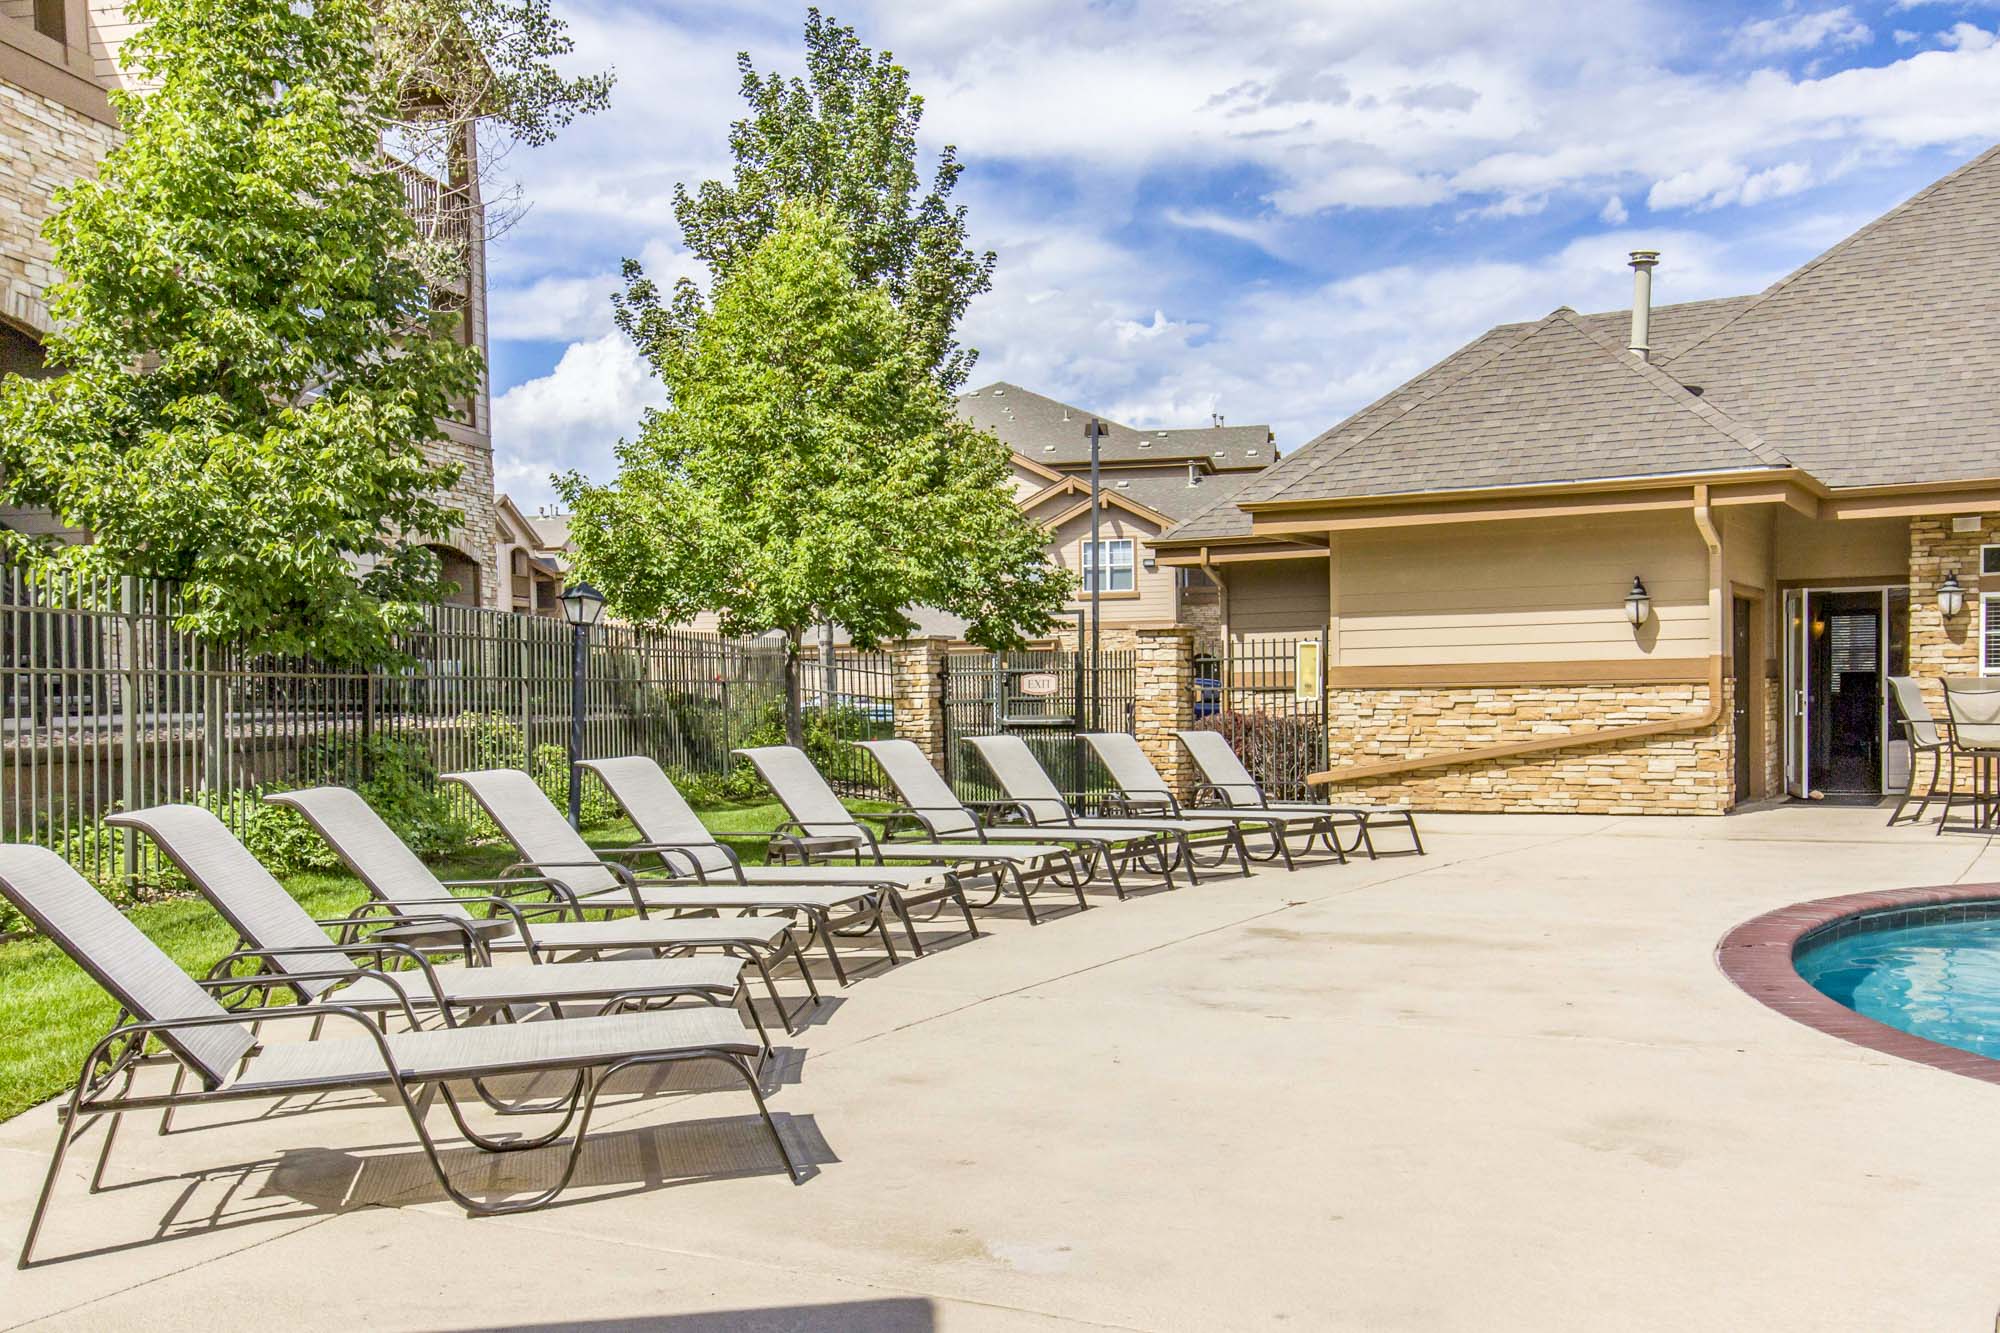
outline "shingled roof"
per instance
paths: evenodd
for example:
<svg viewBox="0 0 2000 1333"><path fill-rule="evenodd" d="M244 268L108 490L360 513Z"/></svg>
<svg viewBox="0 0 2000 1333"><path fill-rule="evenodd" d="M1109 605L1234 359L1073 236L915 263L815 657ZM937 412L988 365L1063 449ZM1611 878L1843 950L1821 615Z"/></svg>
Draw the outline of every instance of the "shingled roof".
<svg viewBox="0 0 2000 1333"><path fill-rule="evenodd" d="M1994 256L2000 252L2000 148L1996 146L1783 279L1712 330L1661 361L1663 369L1684 383L1702 386L1707 401L1754 427L1816 478L1834 488L2000 477L2000 284L1995 281Z"/></svg>
<svg viewBox="0 0 2000 1333"><path fill-rule="evenodd" d="M2000 305L1991 258L2000 244L2000 149L1995 147L1756 296L1659 307L1652 312L1650 367L1623 352L1626 310L1579 317L1562 310L1535 324L1498 326L1286 457L1224 503L1212 503L1165 535L1167 542L1250 536L1251 517L1239 506L1271 501L1345 498L1789 464L1836 488L2000 478ZM1652 394L1609 373L1614 364L1635 372ZM1693 410L1668 413L1661 397Z"/></svg>
<svg viewBox="0 0 2000 1333"><path fill-rule="evenodd" d="M1683 388L1625 354L1615 341L1630 322L1628 311L1578 316L1564 308L1537 322L1498 325L1278 462L1225 500L1210 503L1161 539L1210 540L1251 535L1251 520L1241 503L1288 498L1400 493L1496 484L1494 475L1511 482L1584 480L1616 474L1619 466L1638 472L1699 470L1708 461L1719 467L1782 466L1746 432L1733 433ZM1676 349L1750 302L1749 297L1656 307L1650 340L1655 349ZM1577 438L1603 442L1606 452L1573 450ZM1663 466L1667 452L1648 452L1655 444L1679 456L1677 465ZM1639 414L1628 422L1617 418L1627 404Z"/></svg>
<svg viewBox="0 0 2000 1333"><path fill-rule="evenodd" d="M966 420L997 435L1015 453L1050 466L1070 467L1090 461L1085 425L1094 414L1106 422L1107 432L1100 445L1100 459L1110 462L1168 462L1200 460L1217 472L1265 467L1275 458L1269 426L1258 425L1141 430L1003 381L968 392L957 400L958 411Z"/></svg>

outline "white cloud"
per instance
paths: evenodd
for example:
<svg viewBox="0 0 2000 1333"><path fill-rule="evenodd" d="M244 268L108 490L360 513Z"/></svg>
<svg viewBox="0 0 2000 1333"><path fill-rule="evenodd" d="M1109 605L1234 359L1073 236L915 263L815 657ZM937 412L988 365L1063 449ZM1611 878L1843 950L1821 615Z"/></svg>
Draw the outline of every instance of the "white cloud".
<svg viewBox="0 0 2000 1333"><path fill-rule="evenodd" d="M1731 42L1731 49L1753 55L1776 55L1815 50L1825 46L1838 48L1865 44L1872 40L1872 31L1854 15L1850 7L1842 6L1834 9L1794 14L1747 22L1738 29Z"/></svg>
<svg viewBox="0 0 2000 1333"><path fill-rule="evenodd" d="M1600 219L1609 225L1622 227L1627 221L1629 216L1628 211L1621 197L1615 194L1608 198L1599 214Z"/></svg>
<svg viewBox="0 0 2000 1333"><path fill-rule="evenodd" d="M1972 23L1962 21L1954 24L1948 31L1940 34L1940 41L1946 46L1959 51L1980 52L1991 49L1996 43L1996 34L1980 28Z"/></svg>
<svg viewBox="0 0 2000 1333"><path fill-rule="evenodd" d="M614 471L612 448L618 440L635 436L645 408L661 406L664 394L650 367L622 334L613 333L571 345L548 375L516 385L493 402L496 486L527 506L552 498L551 475L574 467L595 480L608 480Z"/></svg>

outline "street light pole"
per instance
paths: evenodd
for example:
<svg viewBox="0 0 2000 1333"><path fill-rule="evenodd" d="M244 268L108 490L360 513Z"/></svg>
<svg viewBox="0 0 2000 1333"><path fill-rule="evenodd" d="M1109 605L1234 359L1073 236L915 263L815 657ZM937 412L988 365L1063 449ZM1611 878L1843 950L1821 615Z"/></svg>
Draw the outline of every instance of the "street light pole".
<svg viewBox="0 0 2000 1333"><path fill-rule="evenodd" d="M573 828L580 826L580 765L583 747L588 641L590 629L601 617L605 602L603 595L586 581L565 590L561 598L566 619L572 628L572 702L568 757L568 819Z"/></svg>
<svg viewBox="0 0 2000 1333"><path fill-rule="evenodd" d="M1091 568L1090 703L1090 726L1093 731L1097 728L1099 686L1098 671L1101 653L1101 594L1105 568L1105 563L1100 534L1100 444L1106 428L1100 419L1093 417L1087 422L1086 433L1090 446Z"/></svg>

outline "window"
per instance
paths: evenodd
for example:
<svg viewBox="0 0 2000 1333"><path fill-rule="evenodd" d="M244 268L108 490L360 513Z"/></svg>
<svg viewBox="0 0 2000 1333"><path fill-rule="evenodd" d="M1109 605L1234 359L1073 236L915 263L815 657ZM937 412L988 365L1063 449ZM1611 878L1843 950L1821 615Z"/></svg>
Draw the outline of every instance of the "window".
<svg viewBox="0 0 2000 1333"><path fill-rule="evenodd" d="M1131 538L1103 541L1102 592L1134 591L1134 542ZM1097 589L1098 563L1092 542L1085 541L1082 545L1082 591L1087 593Z"/></svg>
<svg viewBox="0 0 2000 1333"><path fill-rule="evenodd" d="M1980 675L2000 675L2000 593L1982 593L1979 600L1980 622Z"/></svg>
<svg viewBox="0 0 2000 1333"><path fill-rule="evenodd" d="M2000 546L1992 545L1987 545L1981 547L1981 573L1989 575L1994 574L2000 574Z"/></svg>

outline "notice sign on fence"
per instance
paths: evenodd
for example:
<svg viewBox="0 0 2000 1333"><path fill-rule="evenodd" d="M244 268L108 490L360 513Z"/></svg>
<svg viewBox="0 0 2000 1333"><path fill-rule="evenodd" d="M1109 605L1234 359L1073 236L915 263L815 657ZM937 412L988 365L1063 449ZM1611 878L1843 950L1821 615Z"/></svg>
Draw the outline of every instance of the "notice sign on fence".
<svg viewBox="0 0 2000 1333"><path fill-rule="evenodd" d="M1055 673L1047 672L1024 673L1018 677L1016 687L1021 695L1029 697L1051 697L1058 693L1060 686L1059 678Z"/></svg>
<svg viewBox="0 0 2000 1333"><path fill-rule="evenodd" d="M1300 701L1313 701L1319 697L1321 669L1321 643L1315 639L1304 639L1295 644L1294 698Z"/></svg>

